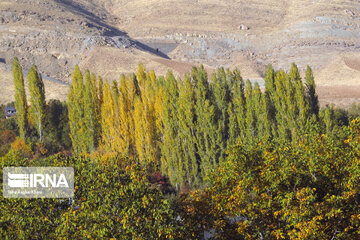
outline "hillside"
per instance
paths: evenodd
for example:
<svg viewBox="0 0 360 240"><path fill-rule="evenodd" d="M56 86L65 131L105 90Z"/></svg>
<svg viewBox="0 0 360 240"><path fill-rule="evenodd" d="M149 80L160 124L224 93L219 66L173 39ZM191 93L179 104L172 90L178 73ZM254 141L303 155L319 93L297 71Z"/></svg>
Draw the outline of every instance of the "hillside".
<svg viewBox="0 0 360 240"><path fill-rule="evenodd" d="M331 96L341 85L351 89L360 87L360 70L358 66L360 61L360 9L356 1L323 0L279 1L269 0L239 1L199 0L195 1L185 0L147 0L120 1L108 0L48 0L44 1L16 0L0 2L0 59L9 64L14 56L19 56L21 62L27 69L34 62L44 74L67 82L71 81L70 74L76 63L83 68L88 68L110 79L118 79L118 74L132 72L140 61L159 74L165 73L168 68L172 68L180 76L194 65L202 63L212 69L222 66L231 68L238 67L245 78L259 79L266 66L270 63L277 69L281 68L288 69L291 62L296 62L301 70L308 65L312 66L319 87L333 88L323 103L347 103L347 90ZM360 91L351 95L351 101L360 101ZM320 95L320 99L325 99L324 95Z"/></svg>

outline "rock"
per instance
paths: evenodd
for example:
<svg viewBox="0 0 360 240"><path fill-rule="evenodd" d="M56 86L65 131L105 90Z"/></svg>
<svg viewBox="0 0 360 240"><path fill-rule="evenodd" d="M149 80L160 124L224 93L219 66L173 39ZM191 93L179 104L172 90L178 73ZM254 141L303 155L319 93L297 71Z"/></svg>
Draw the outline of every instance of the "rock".
<svg viewBox="0 0 360 240"><path fill-rule="evenodd" d="M249 30L250 28L249 27L244 25L241 25L237 28L240 30Z"/></svg>
<svg viewBox="0 0 360 240"><path fill-rule="evenodd" d="M344 12L348 15L352 17L356 16L355 15L351 10L347 9L345 9Z"/></svg>

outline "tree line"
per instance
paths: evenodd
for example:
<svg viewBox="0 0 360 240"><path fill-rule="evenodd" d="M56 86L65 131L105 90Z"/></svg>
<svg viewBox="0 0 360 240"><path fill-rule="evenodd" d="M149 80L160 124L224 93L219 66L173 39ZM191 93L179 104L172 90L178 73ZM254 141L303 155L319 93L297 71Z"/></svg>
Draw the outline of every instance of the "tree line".
<svg viewBox="0 0 360 240"><path fill-rule="evenodd" d="M209 77L203 66L193 68L183 79L175 77L170 70L166 76L156 76L153 71L148 71L140 63L135 74L121 75L119 81L108 82L86 70L83 74L77 65L72 75L72 83L69 90L65 111L68 115L65 121L71 141L72 148L75 154L88 153L100 150L115 153L123 157L128 157L148 171L154 173L159 171L168 176L171 182L178 190L182 187L196 188L206 186L208 175L228 157L228 148L240 142L245 146L251 147L262 142L267 145L281 146L295 144L303 139L304 135L312 131L320 133L330 133L337 128L336 117L337 112L332 106L320 110L312 68L307 67L303 82L296 64L292 64L289 74L282 70L275 71L270 64L264 76L265 86L261 89L257 82L244 81L238 69L232 71L221 68ZM16 90L15 99L20 136L24 140L29 128L29 122L36 130L39 141L43 142L43 130L45 125L53 125L54 121L59 123L59 118L47 117L50 108L46 105L44 87L41 77L34 65L29 72L30 106L28 110L21 67L15 58L13 71ZM54 132L62 132L53 127Z"/></svg>
<svg viewBox="0 0 360 240"><path fill-rule="evenodd" d="M66 103L51 99L50 101L46 102L45 95L45 89L41 74L40 73L35 65L32 66L29 71L27 76L30 99L28 100L25 90L25 85L22 67L21 66L17 58L15 58L13 62L13 69L12 67L15 92L15 100L14 105L16 109L16 117L17 127L16 132L18 132L20 139L30 141L38 144L42 148L46 147L52 154L62 149L69 149L71 146L71 141L69 136L68 116Z"/></svg>
<svg viewBox="0 0 360 240"><path fill-rule="evenodd" d="M0 158L0 166L73 166L75 170L75 198L70 200L36 199L0 199L0 236L9 237L62 238L169 239L204 239L206 231L215 239L358 239L360 235L359 181L360 177L360 127L359 110L354 108L351 114L331 106L320 109L312 70L308 66L302 79L296 65L292 64L289 72L268 67L264 76L265 83L263 87L242 78L239 70L219 69L209 77L203 66L195 67L181 79L170 71L164 76L159 76L140 65L134 74L120 76L119 81L109 82L75 66L66 104L44 103L43 97L32 97L31 107L27 106L21 67L14 60L14 78L17 92L15 104L19 110L17 120L21 139L28 142L15 141L6 155ZM60 153L33 157L30 137L45 144L52 130L59 144L65 143L68 135L74 154ZM33 74L27 78L34 78L29 95L40 96L44 91L40 75L34 66ZM58 128L62 124L69 128L63 132Z"/></svg>
<svg viewBox="0 0 360 240"><path fill-rule="evenodd" d="M228 147L239 142L249 146L256 144L261 140L268 144L278 144L296 142L319 120L319 106L312 69L308 67L306 71L305 85L302 81L297 66L293 64L288 75L284 70L276 71L269 65L265 77L265 88L261 89L258 83L252 84L249 80L244 81L238 70L231 71L221 68L209 78L203 66L193 68L190 74L186 74L184 79L176 78L170 70L165 77L157 77L153 71L148 71L140 64L136 73L128 76L121 75L119 81L114 81L110 84L86 70L84 76L77 66L72 75L73 83L70 88L68 101L69 119L73 148L75 152L91 152L98 148L111 152L115 152L132 159L151 171L160 170L170 178L172 184L179 186L200 187L206 184L207 175L226 159ZM329 114L325 114L322 118L325 124Z"/></svg>

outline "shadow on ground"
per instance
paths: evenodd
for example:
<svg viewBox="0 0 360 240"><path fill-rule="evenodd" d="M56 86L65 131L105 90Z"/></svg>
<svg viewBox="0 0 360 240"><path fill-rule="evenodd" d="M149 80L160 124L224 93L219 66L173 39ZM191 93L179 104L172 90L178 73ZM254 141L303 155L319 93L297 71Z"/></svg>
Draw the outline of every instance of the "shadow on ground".
<svg viewBox="0 0 360 240"><path fill-rule="evenodd" d="M104 35L109 37L122 36L126 37L130 40L131 44L137 47L138 49L143 50L158 56L166 59L170 59L166 54L145 44L138 41L132 39L128 36L126 32L120 30L108 24L95 14L89 11L79 4L74 2L70 0L55 0L58 4L62 5L64 8L73 13L84 17L95 24L93 27L102 28L104 31Z"/></svg>

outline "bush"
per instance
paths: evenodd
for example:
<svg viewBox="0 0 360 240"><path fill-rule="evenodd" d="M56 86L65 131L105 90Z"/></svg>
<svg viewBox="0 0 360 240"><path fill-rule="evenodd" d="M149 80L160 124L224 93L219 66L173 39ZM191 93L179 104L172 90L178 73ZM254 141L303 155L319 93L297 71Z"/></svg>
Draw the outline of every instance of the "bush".
<svg viewBox="0 0 360 240"><path fill-rule="evenodd" d="M142 170L136 166L122 167L125 160L118 158L109 159L101 162L99 158L93 159L82 156L77 158L73 157L67 157L57 154L45 159L38 159L25 163L25 166L72 166L75 171L75 197L71 199L0 199L0 239L32 238L37 239L108 239L112 238L121 239L159 239L174 238L180 234L176 216L163 196L159 188L149 183ZM12 166L24 166L21 156L9 154L0 160L0 167L8 166L11 161ZM26 146L23 141L17 140L12 148L19 150L25 150Z"/></svg>
<svg viewBox="0 0 360 240"><path fill-rule="evenodd" d="M16 137L15 133L13 131L9 130L3 130L5 131L0 131L0 156L2 156L6 154L9 150L11 146L11 143L15 141Z"/></svg>

